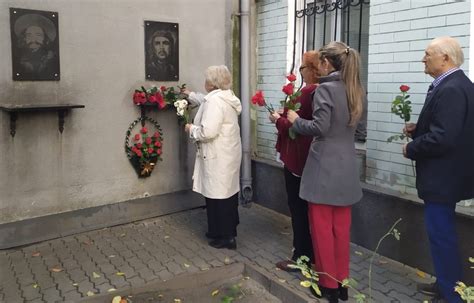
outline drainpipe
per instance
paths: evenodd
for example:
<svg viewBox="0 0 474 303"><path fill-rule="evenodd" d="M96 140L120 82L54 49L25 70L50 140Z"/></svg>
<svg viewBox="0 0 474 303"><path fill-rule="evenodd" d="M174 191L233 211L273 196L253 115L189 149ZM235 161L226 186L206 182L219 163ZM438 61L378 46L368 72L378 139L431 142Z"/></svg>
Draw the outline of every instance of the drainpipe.
<svg viewBox="0 0 474 303"><path fill-rule="evenodd" d="M240 61L241 79L240 77L241 89L242 112L241 119L242 153L241 180L241 201L243 205L249 205L252 199L253 194L252 185L251 162L251 134L250 127L251 123L250 116L250 107L249 102L250 98L249 94L250 86L250 35L249 31L250 19L250 0L240 0L240 13L240 42L241 50Z"/></svg>

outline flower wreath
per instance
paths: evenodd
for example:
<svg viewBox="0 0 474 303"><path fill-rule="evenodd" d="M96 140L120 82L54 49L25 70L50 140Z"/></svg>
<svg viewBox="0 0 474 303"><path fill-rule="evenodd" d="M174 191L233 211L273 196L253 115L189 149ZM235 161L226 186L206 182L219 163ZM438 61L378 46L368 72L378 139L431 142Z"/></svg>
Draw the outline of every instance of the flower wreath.
<svg viewBox="0 0 474 303"><path fill-rule="evenodd" d="M154 120L146 116L142 116L133 121L130 125L126 133L125 142L125 152L132 165L135 169L139 177L143 178L150 176L157 162L158 161L162 161L162 149L163 133L159 124ZM136 133L132 139L134 142L132 146L130 144L130 138L133 128L141 121L142 127L139 133ZM151 136L149 130L145 126L146 121L150 122L155 127L155 132Z"/></svg>

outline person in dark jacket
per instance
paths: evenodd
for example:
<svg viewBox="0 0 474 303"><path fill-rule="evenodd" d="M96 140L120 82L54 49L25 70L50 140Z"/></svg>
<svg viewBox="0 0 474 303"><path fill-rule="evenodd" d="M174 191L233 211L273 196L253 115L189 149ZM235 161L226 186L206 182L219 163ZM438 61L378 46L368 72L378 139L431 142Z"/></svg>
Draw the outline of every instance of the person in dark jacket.
<svg viewBox="0 0 474 303"><path fill-rule="evenodd" d="M403 130L414 139L402 147L404 156L416 162L416 184L418 195L424 202L425 225L428 235L433 263L437 279L436 284L427 286L420 286L422 292L435 294L435 302L461 302L459 295L453 291L456 282L462 280L462 270L457 233L455 227L455 208L458 201L474 198L474 85L460 68L463 62L463 53L458 41L450 37L441 37L433 40L427 47L422 61L425 65L425 73L435 78L429 88L425 102L416 124L411 123Z"/></svg>
<svg viewBox="0 0 474 303"><path fill-rule="evenodd" d="M295 261L302 256L306 256L313 260L313 252L308 220L308 206L307 202L299 197L300 184L302 172L305 164L311 142L314 137L299 135L292 139L289 135L289 130L292 125L286 117L287 111L286 107L281 115L275 112L268 117L276 126L278 133L276 149L280 154L280 158L284 165L284 172L288 206L290 210L293 233L293 252L291 260L284 260L277 263L277 267L286 271L297 271L287 266ZM319 57L317 51L309 51L303 54L302 64L299 69L304 81L306 84L301 90L301 95L293 101L302 105L298 113L305 119L311 119L312 113L312 99L313 93L317 86L319 75L317 68Z"/></svg>

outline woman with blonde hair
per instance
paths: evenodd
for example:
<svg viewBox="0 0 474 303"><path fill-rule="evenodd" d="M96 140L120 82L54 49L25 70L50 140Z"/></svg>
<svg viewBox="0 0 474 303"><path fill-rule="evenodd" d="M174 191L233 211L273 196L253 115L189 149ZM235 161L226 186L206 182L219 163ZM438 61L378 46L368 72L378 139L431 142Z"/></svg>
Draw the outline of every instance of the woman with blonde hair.
<svg viewBox="0 0 474 303"><path fill-rule="evenodd" d="M205 95L184 90L183 93L188 95L188 99L191 103L200 105L193 123L185 124L185 131L189 133L190 138L195 141L197 148L193 179L193 191L200 193L205 197L207 210L208 224L208 231L205 235L212 240L208 244L216 248L236 249L236 240L237 232L236 228L239 222L238 207L238 194L240 186L241 142L238 117L242 109L240 101L234 94L231 89L232 78L230 72L225 65L208 67L205 73L205 89L209 94Z"/></svg>
<svg viewBox="0 0 474 303"><path fill-rule="evenodd" d="M293 253L291 259L280 261L275 265L282 270L289 271L295 271L295 269L289 268L288 264L294 264L297 259L302 256L306 256L313 260L313 251L311 238L309 230L308 213L308 202L300 198L299 194L301 177L312 139L312 136L307 136L299 135L293 139L289 137L289 130L292 125L287 118L287 109L285 109L281 115L275 112L268 117L276 126L278 133L276 149L280 154L280 158L284 165L284 172L287 197L287 202L289 207L293 232ZM312 95L317 86L319 79L318 67L319 57L318 52L313 50L304 53L302 63L299 70L306 85L301 90L301 95L292 102L301 104L299 113L303 119L311 119L312 115Z"/></svg>
<svg viewBox="0 0 474 303"><path fill-rule="evenodd" d="M294 111L288 111L288 118L293 124L294 131L303 135L310 135L314 137L303 172L300 193L300 197L310 202L308 208L310 227L313 244L316 271L321 272L319 283L322 294L332 303L348 299L348 289L337 283L349 277L351 206L359 201L362 197L354 143L354 134L357 123L362 113L364 93L360 80L359 71L360 61L358 52L341 42L331 42L320 49L319 71L321 75L320 84L314 95L312 120L300 118Z"/></svg>

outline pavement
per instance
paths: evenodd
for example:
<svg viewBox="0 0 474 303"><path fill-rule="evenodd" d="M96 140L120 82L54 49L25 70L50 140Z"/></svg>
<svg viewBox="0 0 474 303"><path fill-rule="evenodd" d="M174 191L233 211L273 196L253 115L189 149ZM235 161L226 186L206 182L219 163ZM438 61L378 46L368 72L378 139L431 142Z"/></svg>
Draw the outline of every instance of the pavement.
<svg viewBox="0 0 474 303"><path fill-rule="evenodd" d="M285 285L311 302L319 302L299 283L303 277L298 273L287 273L276 268L275 263L290 256L292 239L290 218L253 203L251 208L240 207L240 224L238 228L237 250L217 249L208 246L204 234L206 230L206 210L199 208L118 226L83 233L12 249L0 250L0 302L10 303L23 302L75 302L85 297L107 293L116 290L141 287L149 283L160 281L166 281L178 276L205 271L238 262L253 264L271 280ZM373 302L423 302L427 297L417 292L416 282L431 282L432 278L418 270L381 256L375 256L372 266L372 294ZM351 277L358 281L357 289L368 295L369 268L372 252L351 243ZM350 296L355 295L354 291L350 289ZM352 298L347 302L356 302Z"/></svg>

